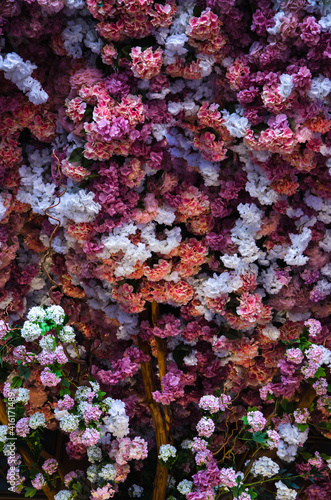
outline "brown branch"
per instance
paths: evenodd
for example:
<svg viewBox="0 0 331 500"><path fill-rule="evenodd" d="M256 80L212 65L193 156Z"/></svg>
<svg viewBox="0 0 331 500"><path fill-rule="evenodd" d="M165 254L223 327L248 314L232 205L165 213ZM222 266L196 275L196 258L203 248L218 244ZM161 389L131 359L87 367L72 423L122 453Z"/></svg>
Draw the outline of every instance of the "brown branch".
<svg viewBox="0 0 331 500"><path fill-rule="evenodd" d="M155 338L156 343L158 364L161 385L161 389L163 390L162 379L166 374L166 366L165 359L164 344L161 338ZM165 422L168 440L168 442L172 443L171 430L172 422L172 418L170 406L164 404L163 407L165 418ZM159 307L157 302L154 299L151 306L152 322L153 326L156 326L158 320L160 315L159 312Z"/></svg>
<svg viewBox="0 0 331 500"><path fill-rule="evenodd" d="M158 453L161 445L168 444L168 438L166 429L164 424L160 405L154 400L152 394L155 390L153 379L152 365L150 360L140 364L145 391L146 400L150 410L154 425L157 448ZM168 469L162 465L158 459L156 473L153 486L153 500L165 500L166 496L166 492L168 475ZM138 340L140 349L146 354L150 354L148 343L139 338Z"/></svg>

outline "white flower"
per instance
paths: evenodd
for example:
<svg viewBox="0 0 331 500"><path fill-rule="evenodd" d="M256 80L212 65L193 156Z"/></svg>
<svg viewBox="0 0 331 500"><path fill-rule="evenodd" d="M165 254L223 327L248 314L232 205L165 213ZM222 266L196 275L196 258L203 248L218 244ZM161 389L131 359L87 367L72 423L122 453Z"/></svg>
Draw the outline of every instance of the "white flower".
<svg viewBox="0 0 331 500"><path fill-rule="evenodd" d="M276 500L292 500L296 499L297 495L296 491L287 487L282 481L278 481L275 485L277 489L277 491Z"/></svg>
<svg viewBox="0 0 331 500"><path fill-rule="evenodd" d="M117 473L117 468L115 465L111 464L106 464L106 465L102 467L101 471L99 473L99 477L100 477L106 480L111 480L111 481L115 480Z"/></svg>
<svg viewBox="0 0 331 500"><path fill-rule="evenodd" d="M16 397L16 401L18 402L22 402L24 405L28 403L30 397L30 393L29 389L21 388L19 388Z"/></svg>
<svg viewBox="0 0 331 500"><path fill-rule="evenodd" d="M41 307L39 307L35 306L37 307L32 307L29 311L27 315L27 319L31 322L42 322L45 318L46 314L45 310Z"/></svg>
<svg viewBox="0 0 331 500"><path fill-rule="evenodd" d="M40 341L39 342L40 347L46 351L48 352L52 352L55 351L56 347L56 340L54 336L52 335L48 335L43 337L42 337Z"/></svg>
<svg viewBox="0 0 331 500"><path fill-rule="evenodd" d="M262 334L266 337L273 341L275 341L279 338L280 334L280 330L270 323L268 323L262 330Z"/></svg>
<svg viewBox="0 0 331 500"><path fill-rule="evenodd" d="M49 307L46 309L46 318L53 321L57 324L63 324L65 317L65 313L62 307L58 305L54 305Z"/></svg>
<svg viewBox="0 0 331 500"><path fill-rule="evenodd" d="M92 463L98 462L102 460L102 450L97 446L90 446L87 448L87 452L88 460Z"/></svg>
<svg viewBox="0 0 331 500"><path fill-rule="evenodd" d="M72 432L76 430L79 424L80 419L78 416L69 414L64 416L60 419L60 428L65 432Z"/></svg>
<svg viewBox="0 0 331 500"><path fill-rule="evenodd" d="M140 485L133 484L129 489L129 494L134 498L140 498L142 495L144 490L143 487L139 486Z"/></svg>
<svg viewBox="0 0 331 500"><path fill-rule="evenodd" d="M289 235L292 245L288 250L283 260L289 265L300 266L306 263L310 258L302 255L303 251L307 248L312 236L312 233L310 229L304 226L300 234L296 234L290 233Z"/></svg>
<svg viewBox="0 0 331 500"><path fill-rule="evenodd" d="M92 465L87 468L87 479L93 483L94 482L98 479L97 465Z"/></svg>
<svg viewBox="0 0 331 500"><path fill-rule="evenodd" d="M191 492L193 486L193 482L188 480L184 479L177 485L177 488L180 493L184 495Z"/></svg>
<svg viewBox="0 0 331 500"><path fill-rule="evenodd" d="M0 442L4 442L3 443L7 441L7 425L0 425Z"/></svg>
<svg viewBox="0 0 331 500"><path fill-rule="evenodd" d="M296 425L292 425L289 423L285 423L287 424L280 424L278 430L279 434L281 438L282 439L289 444L297 445L298 446L302 446L307 439L308 435L308 430L307 428L304 432L300 431Z"/></svg>
<svg viewBox="0 0 331 500"><path fill-rule="evenodd" d="M55 209L51 209L49 213L60 219L62 224L68 219L72 220L76 223L87 222L92 222L101 209L101 204L95 202L94 199L95 194L93 192L89 192L83 189L76 191L72 188L67 191L61 198L59 206Z"/></svg>
<svg viewBox="0 0 331 500"><path fill-rule="evenodd" d="M54 496L54 500L71 500L73 497L71 492L67 490L61 490Z"/></svg>
<svg viewBox="0 0 331 500"><path fill-rule="evenodd" d="M249 128L249 123L248 119L235 113L230 114L225 108L222 112L225 122L225 126L231 135L238 138L241 138L245 136L248 128Z"/></svg>
<svg viewBox="0 0 331 500"><path fill-rule="evenodd" d="M32 415L29 420L29 425L31 429L36 429L39 427L46 427L46 422L45 415L42 413L37 412Z"/></svg>
<svg viewBox="0 0 331 500"><path fill-rule="evenodd" d="M85 386L79 386L76 391L74 397L76 401L82 401L86 400L87 396L90 392L92 392L90 388Z"/></svg>
<svg viewBox="0 0 331 500"><path fill-rule="evenodd" d="M191 449L193 442L192 440L185 439L181 444L181 448L184 449Z"/></svg>
<svg viewBox="0 0 331 500"><path fill-rule="evenodd" d="M41 334L41 329L38 324L32 323L29 321L25 321L21 330L21 336L28 342L30 342L36 340Z"/></svg>
<svg viewBox="0 0 331 500"><path fill-rule="evenodd" d="M75 333L72 327L68 325L67 325L63 327L63 328L58 334L59 339L63 342L68 343L70 343L74 341L75 339Z"/></svg>
<svg viewBox="0 0 331 500"><path fill-rule="evenodd" d="M268 478L272 477L278 473L280 469L279 465L268 457L263 456L254 462L251 471L255 476L260 475L264 477L268 477Z"/></svg>
<svg viewBox="0 0 331 500"><path fill-rule="evenodd" d="M175 447L171 445L167 444L168 445L161 445L159 449L159 453L158 458L164 461L165 463L170 457L174 458L176 457L176 453L177 451Z"/></svg>
<svg viewBox="0 0 331 500"><path fill-rule="evenodd" d="M42 88L38 81L31 77L32 71L38 67L29 61L24 62L22 58L17 53L7 53L4 59L1 55L0 58L0 70L4 70L4 77L12 82L21 90L27 94L30 101L35 104L40 104L46 102L48 99L48 95Z"/></svg>
<svg viewBox="0 0 331 500"><path fill-rule="evenodd" d="M293 88L293 85L292 76L287 74L282 74L280 77L280 84L278 87L278 91L281 96L286 99L288 97L289 97L292 92Z"/></svg>
<svg viewBox="0 0 331 500"><path fill-rule="evenodd" d="M312 82L311 87L308 91L308 96L313 100L320 100L324 101L331 91L331 80L326 77L322 76L324 75L319 75L319 76L312 79Z"/></svg>

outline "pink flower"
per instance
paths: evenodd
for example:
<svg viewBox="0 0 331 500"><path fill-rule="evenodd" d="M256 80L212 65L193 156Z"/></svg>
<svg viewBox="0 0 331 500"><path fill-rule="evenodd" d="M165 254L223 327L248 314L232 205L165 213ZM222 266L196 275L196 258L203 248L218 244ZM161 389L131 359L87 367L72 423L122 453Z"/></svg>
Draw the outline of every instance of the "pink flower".
<svg viewBox="0 0 331 500"><path fill-rule="evenodd" d="M309 319L305 321L304 324L309 330L309 337L312 338L316 337L320 332L321 332L322 328L320 321L313 319Z"/></svg>
<svg viewBox="0 0 331 500"><path fill-rule="evenodd" d="M89 428L84 431L84 432L81 437L82 444L86 446L93 446L97 444L100 438L100 431L93 429Z"/></svg>
<svg viewBox="0 0 331 500"><path fill-rule="evenodd" d="M38 473L35 477L35 478L31 480L32 486L38 490L40 490L46 485L46 481L44 477L41 473Z"/></svg>
<svg viewBox="0 0 331 500"><path fill-rule="evenodd" d="M132 59L132 63L131 68L134 75L138 78L148 79L149 80L154 77L159 73L163 63L162 57L163 51L159 48L154 52L150 47L143 51L139 46L137 47L133 47L130 54Z"/></svg>
<svg viewBox="0 0 331 500"><path fill-rule="evenodd" d="M212 419L204 417L198 422L196 428L200 437L204 437L209 438L213 433L215 429L215 425Z"/></svg>
<svg viewBox="0 0 331 500"><path fill-rule="evenodd" d="M248 423L251 427L253 432L256 433L254 432L262 431L265 426L267 421L266 420L263 415L262 412L258 411L249 411L247 414L247 419Z"/></svg>
<svg viewBox="0 0 331 500"><path fill-rule="evenodd" d="M49 368L45 368L41 373L40 375L40 379L43 385L47 387L55 387L60 381L61 383L61 378L56 376Z"/></svg>
<svg viewBox="0 0 331 500"><path fill-rule="evenodd" d="M201 397L199 404L200 408L205 409L203 410L208 411L211 413L215 413L219 411L220 409L220 404L219 399L214 396L208 395Z"/></svg>
<svg viewBox="0 0 331 500"><path fill-rule="evenodd" d="M304 357L303 353L302 352L299 348L290 348L289 350L288 348L285 354L285 355L289 361L290 361L295 364L299 364L303 361Z"/></svg>
<svg viewBox="0 0 331 500"><path fill-rule="evenodd" d="M46 459L42 466L42 469L50 475L54 474L57 471L58 463L55 459Z"/></svg>
<svg viewBox="0 0 331 500"><path fill-rule="evenodd" d="M22 437L27 437L30 432L29 422L29 418L24 417L26 418L21 418L16 424L16 430L18 435Z"/></svg>
<svg viewBox="0 0 331 500"><path fill-rule="evenodd" d="M102 412L98 407L88 403L85 407L84 410L83 414L86 425L92 421L98 421L102 413Z"/></svg>

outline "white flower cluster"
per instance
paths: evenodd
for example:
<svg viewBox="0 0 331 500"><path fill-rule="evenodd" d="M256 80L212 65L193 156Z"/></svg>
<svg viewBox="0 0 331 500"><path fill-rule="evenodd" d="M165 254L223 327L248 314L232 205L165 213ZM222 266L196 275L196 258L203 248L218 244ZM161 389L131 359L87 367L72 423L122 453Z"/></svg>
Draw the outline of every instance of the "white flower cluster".
<svg viewBox="0 0 331 500"><path fill-rule="evenodd" d="M282 481L279 481L275 483L277 490L276 500L295 500L297 497L297 492L293 489L288 488Z"/></svg>
<svg viewBox="0 0 331 500"><path fill-rule="evenodd" d="M100 38L97 37L93 22L88 23L84 18L75 16L75 20L69 20L65 29L63 30L61 35L64 47L69 55L75 59L82 58L84 46L89 48L94 53L99 54L103 44Z"/></svg>
<svg viewBox="0 0 331 500"><path fill-rule="evenodd" d="M277 451L277 454L280 459L286 462L292 462L295 458L297 453L298 447L304 444L308 437L308 427L304 432L300 431L296 425L292 425L289 423L284 424L280 424L278 430L281 439L280 440Z"/></svg>
<svg viewBox="0 0 331 500"><path fill-rule="evenodd" d="M152 256L152 252L164 254L168 254L180 244L181 240L181 230L177 226L170 230L165 229L164 234L168 237L164 240L159 240L156 235L155 231L156 227L155 223L150 222L141 229L141 239L143 240L136 245L130 241L129 236L135 234L138 228L134 223L125 224L120 228L115 228L111 234L102 238L104 249L101 256L108 259L110 255L120 252L124 255L118 263L115 271L115 275L124 277L130 275L135 269L137 263L143 263Z"/></svg>
<svg viewBox="0 0 331 500"><path fill-rule="evenodd" d="M79 416L68 414L69 415L64 415L60 420L60 427L64 432L68 432L69 433L75 431L78 427L80 419Z"/></svg>
<svg viewBox="0 0 331 500"><path fill-rule="evenodd" d="M4 443L5 442L7 441L7 425L0 425L0 442Z"/></svg>
<svg viewBox="0 0 331 500"><path fill-rule="evenodd" d="M291 240L292 245L287 251L284 257L285 262L289 265L296 266L300 266L306 264L309 259L309 257L303 255L303 251L307 248L312 236L312 233L310 229L304 226L300 234L294 234L290 233L289 236Z"/></svg>
<svg viewBox="0 0 331 500"><path fill-rule="evenodd" d="M4 57L0 55L0 70L3 70L5 78L11 81L21 90L26 93L30 101L36 105L44 103L48 100L48 95L42 88L39 82L31 76L33 71L37 66L29 61L24 62L22 58L14 52L5 55Z"/></svg>
<svg viewBox="0 0 331 500"><path fill-rule="evenodd" d="M227 110L223 109L222 112L223 118L225 121L224 125L227 129L231 135L237 138L241 138L245 136L246 132L249 127L249 122L247 118L239 115L240 114L234 113L230 114Z"/></svg>
<svg viewBox="0 0 331 500"><path fill-rule="evenodd" d="M276 341L280 336L280 330L271 323L268 323L262 330L261 332L264 336L268 338L272 341Z"/></svg>
<svg viewBox="0 0 331 500"><path fill-rule="evenodd" d="M254 462L251 470L252 474L256 476L261 475L261 476L270 478L279 473L280 468L278 464L268 457L263 456Z"/></svg>
<svg viewBox="0 0 331 500"><path fill-rule="evenodd" d="M8 207L7 208L4 204L6 194L2 193L0 195L0 220L1 222L4 218L6 214Z"/></svg>
<svg viewBox="0 0 331 500"><path fill-rule="evenodd" d="M93 483L94 482L98 479L98 474L97 467L96 465L92 465L88 467L86 472L87 474L87 479Z"/></svg>
<svg viewBox="0 0 331 500"><path fill-rule="evenodd" d="M92 393L91 388L84 386L79 386L76 391L74 396L75 400L81 402L81 401L85 401L89 393Z"/></svg>
<svg viewBox="0 0 331 500"><path fill-rule="evenodd" d="M71 220L77 223L90 222L94 219L101 209L101 205L94 201L94 193L79 188L69 187L65 194L60 198L60 202L58 206L50 210L49 213L60 219L62 226L66 223L67 219ZM68 181L68 186L71 184ZM54 221L49 221L54 224Z"/></svg>
<svg viewBox="0 0 331 500"><path fill-rule="evenodd" d="M55 323L59 325L63 324L65 317L65 313L62 307L58 305L52 305L46 309L46 319L51 320Z"/></svg>
<svg viewBox="0 0 331 500"><path fill-rule="evenodd" d="M37 306L35 306L30 309L27 315L27 319L32 322L41 322L45 319L46 315L46 312L44 308Z"/></svg>
<svg viewBox="0 0 331 500"><path fill-rule="evenodd" d="M63 342L68 343L70 343L74 341L75 339L75 333L72 327L68 325L67 325L63 327L63 328L58 334L59 339Z"/></svg>
<svg viewBox="0 0 331 500"><path fill-rule="evenodd" d="M36 412L29 418L29 427L32 429L36 429L39 427L46 427L46 421L44 413Z"/></svg>
<svg viewBox="0 0 331 500"><path fill-rule="evenodd" d="M117 438L121 438L127 435L129 431L129 418L126 414L125 409L125 404L123 401L110 398L106 398L103 402L107 406L108 415L103 419L106 426L106 430L112 434Z"/></svg>
<svg viewBox="0 0 331 500"><path fill-rule="evenodd" d="M39 325L31 322L29 321L25 321L21 330L21 335L27 342L31 342L37 339L41 334L41 329Z"/></svg>
<svg viewBox="0 0 331 500"><path fill-rule="evenodd" d="M181 481L177 486L178 491L182 494L185 495L191 492L193 486L193 482L185 479Z"/></svg>
<svg viewBox="0 0 331 500"><path fill-rule="evenodd" d="M130 496L134 498L141 498L142 495L144 490L143 487L139 486L140 485L133 484L129 489L128 491Z"/></svg>
<svg viewBox="0 0 331 500"><path fill-rule="evenodd" d="M39 342L40 347L46 351L48 352L52 352L55 351L56 347L56 340L54 336L52 335L48 335L43 337L42 337L40 341Z"/></svg>
<svg viewBox="0 0 331 500"><path fill-rule="evenodd" d="M161 445L159 449L159 453L158 457L159 459L165 461L163 462L167 462L169 458L174 458L176 457L176 453L177 451L175 447L171 445L167 444L168 445Z"/></svg>
<svg viewBox="0 0 331 500"><path fill-rule="evenodd" d="M319 76L312 79L311 87L308 91L308 96L313 100L321 100L326 102L326 98L327 98L331 91L331 81L329 78L322 76L324 75L319 75Z"/></svg>
<svg viewBox="0 0 331 500"><path fill-rule="evenodd" d="M253 204L244 204L240 203L237 208L239 212L240 216L231 232L231 238L234 243L238 245L238 250L243 258L244 262L250 263L266 255L255 245L255 239L262 226L262 218L263 212Z"/></svg>
<svg viewBox="0 0 331 500"><path fill-rule="evenodd" d="M67 490L61 490L54 496L54 500L71 500L73 498L71 492Z"/></svg>
<svg viewBox="0 0 331 500"><path fill-rule="evenodd" d="M16 196L19 201L29 204L35 213L44 215L44 210L48 207L52 205L55 199L54 194L56 187L52 181L50 174L48 178L50 182L48 182L44 179L45 171L50 171L51 160L50 151L47 147L39 151L32 148L28 152L29 165L24 164L18 169L21 177L19 189Z"/></svg>
<svg viewBox="0 0 331 500"><path fill-rule="evenodd" d="M278 87L278 91L281 96L286 99L288 97L289 97L292 92L294 85L293 86L292 76L288 74L282 74L280 77L280 84Z"/></svg>
<svg viewBox="0 0 331 500"><path fill-rule="evenodd" d="M16 402L20 402L24 404L25 406L28 402L30 397L30 390L28 389L23 388L19 388L15 396Z"/></svg>
<svg viewBox="0 0 331 500"><path fill-rule="evenodd" d="M93 463L98 462L100 462L102 459L102 450L97 446L89 446L87 449L87 454L89 462Z"/></svg>
<svg viewBox="0 0 331 500"><path fill-rule="evenodd" d="M102 467L102 468L98 475L99 475L99 477L109 481L109 480L114 481L116 477L117 473L117 468L115 465L111 464L106 464L106 465Z"/></svg>

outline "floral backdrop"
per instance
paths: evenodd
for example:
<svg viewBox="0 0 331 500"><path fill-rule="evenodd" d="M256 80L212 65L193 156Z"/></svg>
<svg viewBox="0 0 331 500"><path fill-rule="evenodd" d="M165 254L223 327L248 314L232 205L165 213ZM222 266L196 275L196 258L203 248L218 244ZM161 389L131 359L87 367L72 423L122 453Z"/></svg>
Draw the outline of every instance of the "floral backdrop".
<svg viewBox="0 0 331 500"><path fill-rule="evenodd" d="M1 404L0 449L8 459L8 489L32 498L41 489L48 499L66 499L241 500L328 500L331 495L330 418L331 314L331 4L326 0L0 0L0 294ZM66 474L61 465L44 451L44 430L63 432L71 468Z"/></svg>

